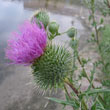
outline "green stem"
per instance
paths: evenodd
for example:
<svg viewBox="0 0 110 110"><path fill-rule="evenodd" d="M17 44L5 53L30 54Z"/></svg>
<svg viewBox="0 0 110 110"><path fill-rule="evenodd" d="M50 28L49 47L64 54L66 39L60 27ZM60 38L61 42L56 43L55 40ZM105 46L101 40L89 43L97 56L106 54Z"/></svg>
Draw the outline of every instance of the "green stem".
<svg viewBox="0 0 110 110"><path fill-rule="evenodd" d="M66 93L71 100L71 97L67 89L65 84L64 83L64 88Z"/></svg>
<svg viewBox="0 0 110 110"><path fill-rule="evenodd" d="M80 59L79 55L78 54L78 60L82 68L85 73L85 75L87 79L89 82L90 84L91 82L89 78L85 69ZM105 103L102 97L101 96L100 94L99 97L100 101L104 103L105 105ZM94 89L95 87L92 82L92 86Z"/></svg>
<svg viewBox="0 0 110 110"><path fill-rule="evenodd" d="M68 86L69 84L69 86L74 92L77 96L79 99L78 95L79 97L79 92L78 91L71 82L67 79L64 81ZM83 98L82 103L83 107L84 105L85 110L88 110L88 108ZM67 94L70 98L71 100L71 98L66 88L66 86L64 86L65 90Z"/></svg>
<svg viewBox="0 0 110 110"><path fill-rule="evenodd" d="M102 104L99 100L98 98L97 101L103 110L105 110Z"/></svg>
<svg viewBox="0 0 110 110"><path fill-rule="evenodd" d="M98 46L99 44L99 33L97 28L97 24L95 24L95 29L96 39ZM92 11L93 21L95 23L96 23L94 12L95 11Z"/></svg>
<svg viewBox="0 0 110 110"><path fill-rule="evenodd" d="M97 44L99 51L102 51L100 50L99 37L99 32L97 28L97 24L95 26L95 31ZM99 93L99 99L103 104L104 107L105 103L101 95ZM94 12L94 9L91 9L93 18L93 22L95 22L96 23ZM104 63L105 65L103 57L101 55L101 59L104 66ZM90 84L90 81L89 76L88 78L86 71L85 73L87 78ZM109 1L107 0L108 5L109 7ZM95 87L92 83L92 87L95 88ZM93 3L93 5L94 5L94 4ZM84 70L84 67L83 68Z"/></svg>
<svg viewBox="0 0 110 110"><path fill-rule="evenodd" d="M107 5L109 9L110 8L110 4L109 0L105 0L107 1Z"/></svg>
<svg viewBox="0 0 110 110"><path fill-rule="evenodd" d="M77 57L80 64L85 74L88 81L90 82L90 80L85 70L84 65L83 65L79 56L78 54L78 57ZM94 89L94 85L92 85L93 87Z"/></svg>
<svg viewBox="0 0 110 110"><path fill-rule="evenodd" d="M57 34L62 35L68 32L66 30L65 32L59 33Z"/></svg>
<svg viewBox="0 0 110 110"><path fill-rule="evenodd" d="M67 89L65 84L64 83L64 88L66 93L71 100L71 97ZM74 110L74 107L72 107L73 109Z"/></svg>
<svg viewBox="0 0 110 110"><path fill-rule="evenodd" d="M78 91L71 82L67 79L63 81L68 85L69 85L69 86L74 92L78 97L78 93L80 93Z"/></svg>
<svg viewBox="0 0 110 110"><path fill-rule="evenodd" d="M88 110L88 108L83 98L82 100L82 104L81 107L83 104L84 110Z"/></svg>

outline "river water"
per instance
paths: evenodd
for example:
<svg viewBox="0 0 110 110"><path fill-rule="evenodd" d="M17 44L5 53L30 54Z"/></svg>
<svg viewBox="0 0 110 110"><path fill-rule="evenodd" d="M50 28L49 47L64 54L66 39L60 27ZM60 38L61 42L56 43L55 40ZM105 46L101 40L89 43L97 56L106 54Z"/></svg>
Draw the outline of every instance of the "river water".
<svg viewBox="0 0 110 110"><path fill-rule="evenodd" d="M77 29L79 34L76 36L79 38L85 36L84 38L88 35L84 33L88 30L88 29L85 24L85 20L87 15L86 10L83 6L80 0L23 0L25 1L17 0L19 1L11 0L7 0L9 1L4 0L0 0L0 110L60 110L56 104L51 102L49 103L51 104L47 104L47 100L44 99L44 96L38 95L38 91L32 88L36 87L32 84L29 84L29 82L32 82L30 75L31 75L31 70L29 67L25 67L13 65L7 65L8 60L5 57L5 51L4 51L7 45L7 41L11 36L11 32L15 31L19 31L18 30L19 25L23 23L23 22L31 17L35 10L39 9L40 8L45 8L49 11L50 19L53 20L53 19L57 21L60 25L60 31L62 32L66 30L70 27L73 26ZM55 39L55 41L60 43L64 42L69 41L69 38L65 35ZM63 94L57 94L58 97L62 95ZM46 107L44 107L46 103Z"/></svg>

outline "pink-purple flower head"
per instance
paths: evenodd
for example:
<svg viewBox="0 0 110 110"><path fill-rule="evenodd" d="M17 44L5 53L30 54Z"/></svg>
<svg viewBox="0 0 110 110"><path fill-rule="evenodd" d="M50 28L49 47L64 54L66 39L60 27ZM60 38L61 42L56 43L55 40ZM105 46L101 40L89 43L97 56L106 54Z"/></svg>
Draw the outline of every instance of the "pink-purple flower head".
<svg viewBox="0 0 110 110"><path fill-rule="evenodd" d="M47 36L43 25L42 22L40 27L35 21L31 22L29 21L25 21L25 22L20 28L20 33L13 33L13 37L12 39L8 41L8 46L6 50L6 57L11 60L13 64L21 64L26 65L30 64L36 59L41 56L44 52L45 46L46 48Z"/></svg>

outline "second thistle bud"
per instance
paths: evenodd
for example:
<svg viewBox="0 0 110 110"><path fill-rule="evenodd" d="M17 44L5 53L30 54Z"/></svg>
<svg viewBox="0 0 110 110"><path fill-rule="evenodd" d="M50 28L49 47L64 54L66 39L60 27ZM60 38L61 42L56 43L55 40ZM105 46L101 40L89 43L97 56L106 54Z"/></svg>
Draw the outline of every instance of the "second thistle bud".
<svg viewBox="0 0 110 110"><path fill-rule="evenodd" d="M76 29L73 27L71 28L67 31L67 35L71 38L74 38L76 33Z"/></svg>
<svg viewBox="0 0 110 110"><path fill-rule="evenodd" d="M49 26L49 31L53 34L59 33L58 32L59 28L59 24L58 24L54 21L50 23Z"/></svg>
<svg viewBox="0 0 110 110"><path fill-rule="evenodd" d="M46 28L49 23L49 16L47 12L45 11L47 10L40 9L42 10L38 10L34 15L34 17L38 18L36 19L42 22L45 28Z"/></svg>

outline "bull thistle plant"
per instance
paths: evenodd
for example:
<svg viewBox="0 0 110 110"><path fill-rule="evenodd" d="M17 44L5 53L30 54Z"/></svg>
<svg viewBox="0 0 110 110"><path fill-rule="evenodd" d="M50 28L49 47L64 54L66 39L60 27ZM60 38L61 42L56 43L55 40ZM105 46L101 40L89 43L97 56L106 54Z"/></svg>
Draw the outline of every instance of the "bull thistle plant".
<svg viewBox="0 0 110 110"><path fill-rule="evenodd" d="M61 33L60 34L59 29L60 25L56 22L54 21L50 21L49 17L48 12L42 9L36 12L30 21L26 20L22 26L20 26L20 31L19 33L15 32L13 33L13 37L12 39L8 41L8 46L6 50L6 57L11 60L11 64L18 64L22 65L31 66L32 70L32 74L36 84L43 89L46 90L58 89L59 88L65 91L65 100L62 100L54 98L48 97L47 100L51 100L61 104L65 106L64 107L63 110L67 105L72 107L73 110L107 110L105 100L103 96L103 93L109 93L110 89L105 88L102 86L98 88L95 87L94 82L94 76L97 65L97 62L92 65L94 65L92 70L90 76L88 75L86 71L85 66L88 62L89 61L83 58L80 58L78 47L77 30L73 27L69 27L71 28ZM62 36L60 35L65 34L70 38L69 45L71 48L71 50L64 47L65 46L60 46L53 43L54 38L57 37ZM86 90L82 91L80 84L78 83L82 78L86 78L88 80L89 84L88 88ZM74 76L78 67L76 62L79 62L80 66L81 66L82 70L79 76L75 80Z"/></svg>

